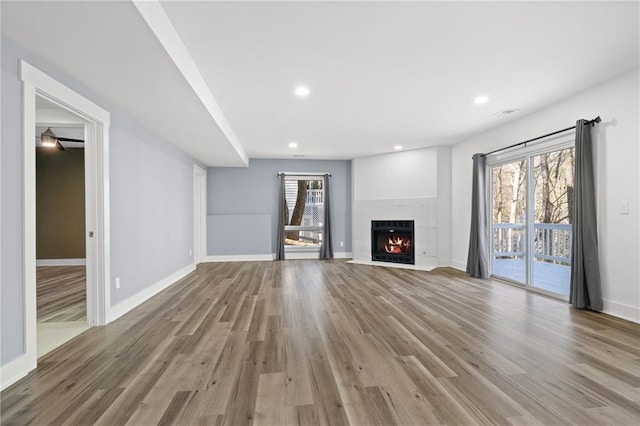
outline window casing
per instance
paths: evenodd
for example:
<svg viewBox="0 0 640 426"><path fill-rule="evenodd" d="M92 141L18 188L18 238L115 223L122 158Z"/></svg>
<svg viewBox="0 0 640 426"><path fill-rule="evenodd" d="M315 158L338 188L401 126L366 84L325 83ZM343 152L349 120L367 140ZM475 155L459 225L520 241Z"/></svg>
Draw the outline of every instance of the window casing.
<svg viewBox="0 0 640 426"><path fill-rule="evenodd" d="M305 176L287 175L285 179L286 223L284 227L285 235L285 252L298 252L302 251L319 252L322 241L323 233L324 207L324 181L322 175L314 176L303 175Z"/></svg>

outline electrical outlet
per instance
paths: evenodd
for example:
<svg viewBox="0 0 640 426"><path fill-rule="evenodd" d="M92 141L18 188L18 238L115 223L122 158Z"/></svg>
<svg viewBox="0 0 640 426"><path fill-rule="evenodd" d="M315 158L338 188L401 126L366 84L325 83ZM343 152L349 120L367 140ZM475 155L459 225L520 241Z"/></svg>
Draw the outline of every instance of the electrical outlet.
<svg viewBox="0 0 640 426"><path fill-rule="evenodd" d="M625 203L627 202L623 203L622 203L620 207L619 213L624 215L629 214L629 203Z"/></svg>
<svg viewBox="0 0 640 426"><path fill-rule="evenodd" d="M189 251L189 255L190 257L193 256L193 251L191 248Z"/></svg>
<svg viewBox="0 0 640 426"><path fill-rule="evenodd" d="M339 244L341 248L342 247L344 246L344 242L342 241L341 240Z"/></svg>
<svg viewBox="0 0 640 426"><path fill-rule="evenodd" d="M118 289L120 288L120 277L116 277L115 280L115 288Z"/></svg>

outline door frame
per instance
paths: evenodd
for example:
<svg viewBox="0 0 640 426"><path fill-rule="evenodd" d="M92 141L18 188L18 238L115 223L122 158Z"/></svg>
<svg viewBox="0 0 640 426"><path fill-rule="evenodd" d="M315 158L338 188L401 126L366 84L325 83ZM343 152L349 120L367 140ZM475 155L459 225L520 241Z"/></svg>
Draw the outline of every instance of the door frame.
<svg viewBox="0 0 640 426"><path fill-rule="evenodd" d="M24 323L26 371L19 372L25 374L37 366L36 257L36 179L35 159L36 97L41 97L63 109L76 115L85 121L85 206L86 248L87 314L88 326L104 325L109 317L108 312L110 305L110 243L109 192L109 137L110 113L23 60L20 63L20 77L22 81L23 119L23 211L24 217L23 240L24 308Z"/></svg>
<svg viewBox="0 0 640 426"><path fill-rule="evenodd" d="M206 261L207 255L207 173L206 169L194 164L193 169L193 173L194 181L193 185L194 225L194 243L193 259L195 265Z"/></svg>

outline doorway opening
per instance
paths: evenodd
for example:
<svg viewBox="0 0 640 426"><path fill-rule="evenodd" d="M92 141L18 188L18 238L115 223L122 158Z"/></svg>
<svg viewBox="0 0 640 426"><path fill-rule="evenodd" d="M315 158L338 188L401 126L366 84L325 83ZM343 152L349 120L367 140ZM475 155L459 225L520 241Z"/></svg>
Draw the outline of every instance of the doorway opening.
<svg viewBox="0 0 640 426"><path fill-rule="evenodd" d="M85 291L86 321L88 326L103 325L109 321L110 294L109 287L109 234L108 149L110 114L100 107L24 61L20 61L20 74L23 85L23 203L24 221L23 236L24 318L24 355L15 361L13 367L14 380L20 378L36 367L38 355L37 328L37 251L36 152L34 148L38 123L37 114L38 104L52 105L66 115L70 115L83 124L84 158L84 236L86 279Z"/></svg>
<svg viewBox="0 0 640 426"><path fill-rule="evenodd" d="M37 95L36 102L36 245L37 357L42 356L89 328L87 318L86 242L85 175L84 141L85 125L83 120Z"/></svg>

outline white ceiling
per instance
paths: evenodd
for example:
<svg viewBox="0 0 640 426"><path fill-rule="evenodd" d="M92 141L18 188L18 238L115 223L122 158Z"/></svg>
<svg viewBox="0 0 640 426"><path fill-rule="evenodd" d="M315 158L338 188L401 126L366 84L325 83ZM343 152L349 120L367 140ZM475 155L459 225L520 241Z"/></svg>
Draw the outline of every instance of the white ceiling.
<svg viewBox="0 0 640 426"><path fill-rule="evenodd" d="M396 143L408 149L454 143L534 111L639 65L639 2L257 2L162 2L160 13L173 26L161 27L142 15L132 3L2 3L2 31L19 44L46 58L76 79L208 165L228 166L245 164L245 150L249 157L289 158L298 153L308 158L351 158L391 151ZM309 86L312 94L306 99L295 98L293 88L301 82ZM487 93L492 101L480 107L472 103L474 96ZM509 107L520 111L507 117L497 117L493 114ZM295 152L286 147L293 139L300 145ZM57 22L54 34L46 29L49 21ZM203 86L193 85L194 77L203 79ZM210 108L212 98L221 111Z"/></svg>
<svg viewBox="0 0 640 426"><path fill-rule="evenodd" d="M49 61L88 88L107 99L141 123L208 165L246 165L242 155L231 145L201 103L131 2L12 2L2 1L2 32L17 43ZM112 117L113 123L120 117Z"/></svg>

